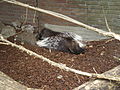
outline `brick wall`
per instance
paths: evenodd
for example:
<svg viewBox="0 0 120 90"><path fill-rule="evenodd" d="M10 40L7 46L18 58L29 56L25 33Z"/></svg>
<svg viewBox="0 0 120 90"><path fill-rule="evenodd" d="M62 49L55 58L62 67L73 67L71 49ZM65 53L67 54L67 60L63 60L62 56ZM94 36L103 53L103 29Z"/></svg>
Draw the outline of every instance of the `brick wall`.
<svg viewBox="0 0 120 90"><path fill-rule="evenodd" d="M38 3L38 7L45 9L54 11L60 13L64 14L73 18L77 20L90 25L93 26L103 29L106 29L104 18L103 8L108 21L108 23L111 29L118 31L120 27L120 1L118 0L83 0L17 0L35 6L37 1ZM4 2L5 3L0 3L0 20L4 21L5 22L9 22L14 20L19 19L26 14L26 9L22 7L10 4L8 4ZM41 24L50 23L48 24L64 25L71 26L69 25L75 26L77 26L76 25L63 20L57 18L43 13L38 13L40 14L36 17L39 17L39 23ZM34 23L33 20L34 14L35 12L31 10L28 10L27 22ZM36 20L37 22L37 19Z"/></svg>
<svg viewBox="0 0 120 90"><path fill-rule="evenodd" d="M117 32L119 30L120 26L120 1L118 0L39 0L39 7L49 10L50 10L64 14L73 18L77 20L90 25L96 27L103 29L106 29L106 27L104 19L104 14L106 15L108 22L109 25L111 29L115 30ZM56 18L52 16L41 13L40 16L41 23L45 23L61 25L66 25L70 26L68 25L76 26L75 24L69 23L63 20ZM103 10L104 8L104 12L103 14Z"/></svg>
<svg viewBox="0 0 120 90"><path fill-rule="evenodd" d="M33 20L35 11L29 9L27 10L26 8L12 4L6 3L7 2L4 2L0 3L0 21L1 21L8 24L12 22L13 21L17 20L21 20L22 18L22 20L26 18L26 21L30 23L31 23L35 24L37 22L34 23ZM24 3L27 3L31 5L35 6L36 4L35 0L29 0L29 2L26 0L17 0Z"/></svg>

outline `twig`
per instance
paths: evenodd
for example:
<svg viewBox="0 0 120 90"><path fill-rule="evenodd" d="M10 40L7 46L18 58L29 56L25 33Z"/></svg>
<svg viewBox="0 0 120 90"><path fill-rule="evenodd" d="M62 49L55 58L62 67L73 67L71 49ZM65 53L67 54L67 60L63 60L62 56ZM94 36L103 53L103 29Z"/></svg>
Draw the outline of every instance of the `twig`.
<svg viewBox="0 0 120 90"><path fill-rule="evenodd" d="M106 26L109 32L112 32L108 24L108 22L106 17L105 15L105 20Z"/></svg>
<svg viewBox="0 0 120 90"><path fill-rule="evenodd" d="M46 10L39 8L31 6L27 4L22 3L14 0L3 0L3 1L13 4L28 8L34 10L48 14L54 16L58 18L60 18L65 20L76 24L86 28L97 32L106 36L110 36L115 38L116 39L120 40L120 35L118 34L116 34L112 32L103 31L103 30L93 27L92 27L88 25L78 21L74 19L69 17L62 14L47 10Z"/></svg>
<svg viewBox="0 0 120 90"><path fill-rule="evenodd" d="M25 19L23 23L21 24L23 25L27 22L28 12L28 8L26 8ZM23 16L23 18L24 18L24 17Z"/></svg>
<svg viewBox="0 0 120 90"><path fill-rule="evenodd" d="M103 13L105 21L106 26L109 32L112 32L108 24L107 18L106 17L105 12L102 6L103 12Z"/></svg>
<svg viewBox="0 0 120 90"><path fill-rule="evenodd" d="M10 45L8 43L0 42L0 44L6 45Z"/></svg>
<svg viewBox="0 0 120 90"><path fill-rule="evenodd" d="M120 62L120 58L115 56L113 56L113 58L119 60Z"/></svg>
<svg viewBox="0 0 120 90"><path fill-rule="evenodd" d="M110 39L106 41L105 40L105 44L110 42L116 39L112 38Z"/></svg>
<svg viewBox="0 0 120 90"><path fill-rule="evenodd" d="M99 78L111 80L118 81L120 81L120 77L108 76L103 75L99 74L97 74L85 72L71 68L67 67L65 64L59 63L54 62L47 58L43 57L43 56L36 53L23 47L23 46L18 45L9 41L5 39L4 39L2 35L0 35L1 40L4 42L9 43L6 45L12 45L10 46L15 47L25 52L30 55L32 55L40 59L41 59L46 62L49 63L49 64L64 70L67 71L68 71L81 75L95 78Z"/></svg>
<svg viewBox="0 0 120 90"><path fill-rule="evenodd" d="M93 67L94 72L97 74L98 74L95 68Z"/></svg>
<svg viewBox="0 0 120 90"><path fill-rule="evenodd" d="M35 23L36 19L36 14L37 12L36 11L34 12L33 23Z"/></svg>
<svg viewBox="0 0 120 90"><path fill-rule="evenodd" d="M75 73L76 78L77 76L78 82L79 84L81 82L77 74Z"/></svg>

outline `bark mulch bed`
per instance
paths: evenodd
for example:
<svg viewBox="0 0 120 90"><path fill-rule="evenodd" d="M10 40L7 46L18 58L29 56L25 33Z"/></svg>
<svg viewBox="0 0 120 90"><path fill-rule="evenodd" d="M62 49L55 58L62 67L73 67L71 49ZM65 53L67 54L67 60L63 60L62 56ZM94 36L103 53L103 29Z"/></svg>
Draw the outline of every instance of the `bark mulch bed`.
<svg viewBox="0 0 120 90"><path fill-rule="evenodd" d="M0 71L1 71L8 75L15 80L29 87L36 88L41 88L47 90L70 90L84 83L89 80L90 80L90 78L72 73L71 72L67 72L65 71L50 65L42 60L36 58L36 57L28 55L28 54L24 52L19 50L14 47L4 45L0 45ZM75 69L81 70L86 72L95 73L102 73L115 67L119 65L120 65L120 61L114 57L120 57L120 42L116 40L108 41L110 40L103 40L99 41L91 41L86 48L86 52L83 54L76 55L52 50L51 52L47 49L42 48L35 46L34 46L27 44L22 45L27 48L56 62L66 64L66 66L68 66Z"/></svg>

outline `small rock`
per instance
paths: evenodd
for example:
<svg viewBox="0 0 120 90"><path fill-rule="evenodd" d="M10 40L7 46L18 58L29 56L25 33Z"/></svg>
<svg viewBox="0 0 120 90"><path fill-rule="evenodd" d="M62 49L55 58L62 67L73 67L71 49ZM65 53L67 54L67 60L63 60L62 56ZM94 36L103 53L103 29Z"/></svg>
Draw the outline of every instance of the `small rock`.
<svg viewBox="0 0 120 90"><path fill-rule="evenodd" d="M1 33L5 39L6 38L7 38L16 34L16 32L14 28L15 27L10 26L6 26L2 28Z"/></svg>
<svg viewBox="0 0 120 90"><path fill-rule="evenodd" d="M102 57L105 53L105 51L102 51L100 54Z"/></svg>
<svg viewBox="0 0 120 90"><path fill-rule="evenodd" d="M24 42L21 42L22 45L24 45Z"/></svg>
<svg viewBox="0 0 120 90"><path fill-rule="evenodd" d="M24 31L28 32L33 33L35 29L34 30L34 26L30 25L24 25L20 28L22 28L22 31Z"/></svg>
<svg viewBox="0 0 120 90"><path fill-rule="evenodd" d="M21 33L16 36L16 40L23 42L26 42L30 44L35 45L36 43L36 39L34 34L28 32L25 32Z"/></svg>
<svg viewBox="0 0 120 90"><path fill-rule="evenodd" d="M90 45L89 48L93 48L93 45Z"/></svg>
<svg viewBox="0 0 120 90"><path fill-rule="evenodd" d="M22 23L20 21L16 20L17 21L12 22L13 27L17 30L20 29Z"/></svg>
<svg viewBox="0 0 120 90"><path fill-rule="evenodd" d="M0 21L0 34L2 30L3 27L4 29L5 25Z"/></svg>
<svg viewBox="0 0 120 90"><path fill-rule="evenodd" d="M64 76L60 75L56 77L59 79L64 78L62 77Z"/></svg>

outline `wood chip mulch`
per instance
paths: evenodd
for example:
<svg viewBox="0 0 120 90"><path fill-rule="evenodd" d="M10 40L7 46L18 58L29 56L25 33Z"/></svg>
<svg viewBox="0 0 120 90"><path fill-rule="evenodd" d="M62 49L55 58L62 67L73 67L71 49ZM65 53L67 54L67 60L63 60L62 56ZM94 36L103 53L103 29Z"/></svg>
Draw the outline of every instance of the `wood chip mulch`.
<svg viewBox="0 0 120 90"><path fill-rule="evenodd" d="M14 47L4 45L0 45L0 70L15 80L22 84L32 88L39 88L47 90L70 90L84 83L90 79L91 78L80 75L75 74L71 72L67 72L56 67L50 65L46 62L33 56L31 56L24 52ZM116 66L120 65L120 60L114 57L116 57L120 58L120 41L114 40L110 41L106 40L102 40L100 41L94 41L88 42L88 44L86 48L86 52L83 54L76 55L52 50L51 52L47 49L42 48L25 43L23 46L35 52L48 58L53 61L60 63L66 64L66 66L76 69L81 70L86 72L95 73L99 73L99 74L111 69Z"/></svg>

